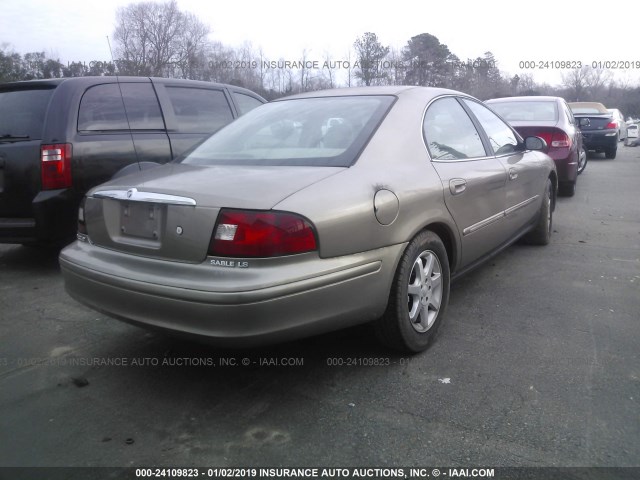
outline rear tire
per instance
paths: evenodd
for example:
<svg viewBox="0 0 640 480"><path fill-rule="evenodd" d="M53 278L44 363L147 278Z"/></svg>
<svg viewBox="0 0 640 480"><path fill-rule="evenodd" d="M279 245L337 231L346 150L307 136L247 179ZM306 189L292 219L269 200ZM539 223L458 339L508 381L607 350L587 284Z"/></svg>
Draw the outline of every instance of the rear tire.
<svg viewBox="0 0 640 480"><path fill-rule="evenodd" d="M617 148L613 148L605 150L605 157L608 159L615 159L616 157L617 152Z"/></svg>
<svg viewBox="0 0 640 480"><path fill-rule="evenodd" d="M579 153L578 166L578 174L582 173L586 167L588 159L587 155L587 151L582 147Z"/></svg>
<svg viewBox="0 0 640 480"><path fill-rule="evenodd" d="M450 277L450 267L445 247L440 238L432 231L422 231L408 245L397 267L390 293L388 305L383 317L375 322L374 329L377 337L384 344L394 349L407 353L416 353L426 350L435 337L442 322L449 299Z"/></svg>
<svg viewBox="0 0 640 480"><path fill-rule="evenodd" d="M550 241L552 226L553 206L552 184L551 179L548 179L543 196L542 204L540 208L538 220L534 229L525 236L525 241L530 244L539 245L547 245Z"/></svg>

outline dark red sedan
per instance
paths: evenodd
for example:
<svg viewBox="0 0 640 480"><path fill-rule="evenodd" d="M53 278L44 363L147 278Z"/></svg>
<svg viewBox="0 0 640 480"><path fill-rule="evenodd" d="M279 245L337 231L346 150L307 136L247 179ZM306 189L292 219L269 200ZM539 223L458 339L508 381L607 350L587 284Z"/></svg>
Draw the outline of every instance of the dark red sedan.
<svg viewBox="0 0 640 480"><path fill-rule="evenodd" d="M573 196L576 188L577 175L583 171L586 165L587 156L583 146L582 136L572 112L565 100L561 97L543 96L524 96L493 99L484 102L511 124L523 138L530 136L537 136L543 138L548 146L547 154L555 160L559 179L559 194L566 196Z"/></svg>

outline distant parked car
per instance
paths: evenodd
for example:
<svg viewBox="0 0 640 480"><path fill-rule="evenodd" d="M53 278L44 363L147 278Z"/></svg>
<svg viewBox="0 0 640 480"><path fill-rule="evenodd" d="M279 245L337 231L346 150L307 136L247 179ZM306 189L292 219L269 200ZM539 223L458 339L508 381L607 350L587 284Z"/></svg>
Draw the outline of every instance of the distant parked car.
<svg viewBox="0 0 640 480"><path fill-rule="evenodd" d="M613 118L611 113L605 108L603 104L596 102L574 102L569 104L581 130L583 135L583 142L587 150L591 150L599 153L604 152L607 159L613 159L616 157L619 133L619 125Z"/></svg>
<svg viewBox="0 0 640 480"><path fill-rule="evenodd" d="M132 171L154 164L163 164L187 151L216 131L242 114L264 103L264 99L251 91L234 86L184 80L136 77L82 77L76 78L30 81L0 84L0 243L63 243L75 237L78 204L88 189L109 179L128 165L133 164Z"/></svg>
<svg viewBox="0 0 640 480"><path fill-rule="evenodd" d="M606 109L611 113L614 120L618 125L618 141L622 141L626 139L628 135L627 130L627 124L621 111L617 109Z"/></svg>
<svg viewBox="0 0 640 480"><path fill-rule="evenodd" d="M523 138L481 102L463 93L442 89L403 86L342 89L308 93L275 101L255 110L222 129L181 160L100 185L87 193L78 220L78 240L61 251L60 260L67 292L85 304L135 324L201 338L216 343L246 346L301 337L372 321L380 340L394 348L415 353L428 347L442 322L448 301L450 281L525 235L532 244L549 243L557 182L555 163L543 151L544 141L536 137Z"/></svg>
<svg viewBox="0 0 640 480"><path fill-rule="evenodd" d="M576 188L577 175L583 171L587 162L587 156L582 144L582 136L571 111L565 100L560 97L544 96L524 96L488 100L484 102L511 124L523 137L536 136L543 138L548 146L547 154L554 159L558 171L559 193L566 196L573 196Z"/></svg>

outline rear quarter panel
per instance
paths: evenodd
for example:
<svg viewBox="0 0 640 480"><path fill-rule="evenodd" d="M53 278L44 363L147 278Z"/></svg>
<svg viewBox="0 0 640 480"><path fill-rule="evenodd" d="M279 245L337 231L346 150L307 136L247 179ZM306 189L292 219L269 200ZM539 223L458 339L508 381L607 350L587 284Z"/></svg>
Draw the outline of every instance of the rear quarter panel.
<svg viewBox="0 0 640 480"><path fill-rule="evenodd" d="M401 98L394 105L354 165L342 172L310 186L292 195L276 205L274 209L298 212L311 220L317 228L321 257L330 257L350 254L408 242L429 223L445 224L457 244L457 235L454 223L444 205L442 184L430 161L422 136L422 116L426 103ZM381 190L391 191L398 199L397 217L389 225L383 225L377 220L374 208L375 194Z"/></svg>

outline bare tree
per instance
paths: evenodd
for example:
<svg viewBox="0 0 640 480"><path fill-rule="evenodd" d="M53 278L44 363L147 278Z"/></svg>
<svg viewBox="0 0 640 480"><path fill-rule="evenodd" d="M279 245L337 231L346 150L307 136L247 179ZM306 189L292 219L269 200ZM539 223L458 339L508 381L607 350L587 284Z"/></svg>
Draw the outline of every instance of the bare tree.
<svg viewBox="0 0 640 480"><path fill-rule="evenodd" d="M359 69L355 72L356 77L360 78L363 84L367 86L379 84L381 79L384 78L384 72L381 68L381 62L389 52L389 47L386 47L381 44L376 34L371 32L367 32L361 37L357 38L354 45L356 52Z"/></svg>
<svg viewBox="0 0 640 480"><path fill-rule="evenodd" d="M176 0L171 0L165 3L143 2L129 5L119 9L116 14L116 28L113 36L117 46L116 53L126 67L126 73L136 75L177 76L188 77L195 73L195 63L206 42L209 28L198 20L193 14L180 12Z"/></svg>
<svg viewBox="0 0 640 480"><path fill-rule="evenodd" d="M589 69L585 81L587 90L591 99L602 102L602 97L606 94L605 91L612 83L613 75L610 70L598 69L588 67Z"/></svg>
<svg viewBox="0 0 640 480"><path fill-rule="evenodd" d="M569 101L579 101L584 100L584 96L587 83L587 76L588 76L590 67L586 65L581 68L570 70L567 74L563 73L561 76L563 84L568 90Z"/></svg>
<svg viewBox="0 0 640 480"><path fill-rule="evenodd" d="M335 74L334 70L335 66L334 67L335 61L331 57L330 53L325 51L323 62L322 70L327 72L326 77L328 85L327 86L331 89L335 88Z"/></svg>

